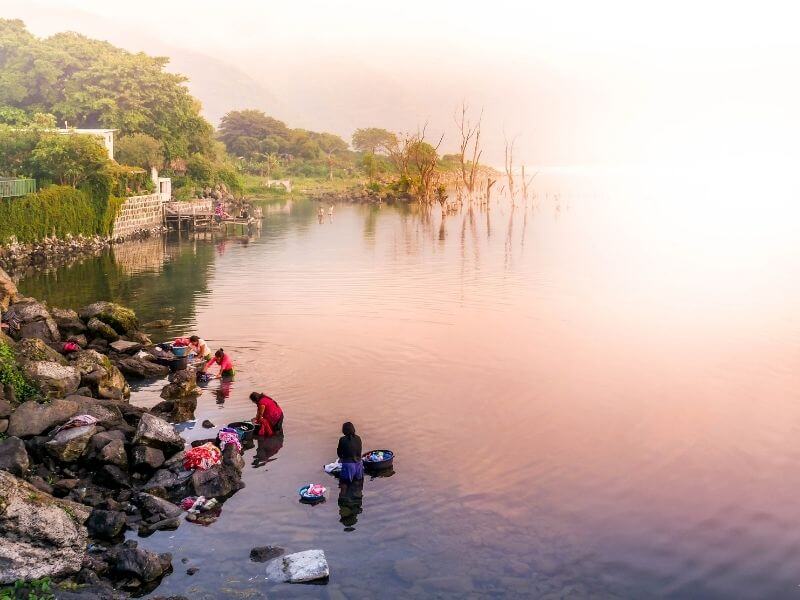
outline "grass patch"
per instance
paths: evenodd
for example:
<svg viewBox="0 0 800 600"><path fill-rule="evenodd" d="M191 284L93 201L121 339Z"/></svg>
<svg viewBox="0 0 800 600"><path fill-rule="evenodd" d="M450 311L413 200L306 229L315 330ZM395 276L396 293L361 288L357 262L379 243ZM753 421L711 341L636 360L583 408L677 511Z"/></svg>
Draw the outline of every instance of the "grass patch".
<svg viewBox="0 0 800 600"><path fill-rule="evenodd" d="M10 385L14 392L14 396L17 403L21 403L27 400L33 399L39 397L39 391L35 384L27 379L17 364L14 350L6 343L0 342L0 384Z"/></svg>

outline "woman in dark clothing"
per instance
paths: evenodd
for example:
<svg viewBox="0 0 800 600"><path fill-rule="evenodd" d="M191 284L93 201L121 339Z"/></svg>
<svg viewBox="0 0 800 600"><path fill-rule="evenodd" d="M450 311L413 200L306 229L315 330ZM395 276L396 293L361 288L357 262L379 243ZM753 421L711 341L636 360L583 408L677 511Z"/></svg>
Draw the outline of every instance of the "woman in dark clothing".
<svg viewBox="0 0 800 600"><path fill-rule="evenodd" d="M361 458L362 452L362 442L360 437L356 434L354 425L350 422L345 422L342 427L342 432L344 435L340 438L337 449L337 455L342 465L340 477L340 481L350 482L357 479L363 479L363 466Z"/></svg>

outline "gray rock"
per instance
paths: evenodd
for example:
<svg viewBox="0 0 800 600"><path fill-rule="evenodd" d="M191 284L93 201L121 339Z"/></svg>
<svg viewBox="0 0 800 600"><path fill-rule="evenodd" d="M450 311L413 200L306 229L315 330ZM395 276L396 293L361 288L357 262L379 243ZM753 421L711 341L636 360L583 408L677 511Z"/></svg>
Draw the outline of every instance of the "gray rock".
<svg viewBox="0 0 800 600"><path fill-rule="evenodd" d="M184 442L180 435L174 427L166 421L148 413L144 413L139 422L133 443L161 449L170 454L182 450L184 446Z"/></svg>
<svg viewBox="0 0 800 600"><path fill-rule="evenodd" d="M4 471L0 471L0 489L2 493L2 507L0 517L0 584L11 584L19 579L30 580L45 577L55 577L78 572L81 567L87 543L87 532L83 524L89 515L89 509L79 504L54 498L38 490L28 483Z"/></svg>
<svg viewBox="0 0 800 600"><path fill-rule="evenodd" d="M164 573L164 568L162 564L162 557L155 553L143 549L123 547L116 552L113 569L117 573L122 574L133 575L145 582L153 581L161 577Z"/></svg>
<svg viewBox="0 0 800 600"><path fill-rule="evenodd" d="M9 420L8 419L0 418L0 434L6 432L8 428L9 424Z"/></svg>
<svg viewBox="0 0 800 600"><path fill-rule="evenodd" d="M76 414L79 407L78 402L62 399L55 399L47 404L40 404L34 401L28 401L18 406L11 415L7 435L21 437L28 437L41 434L56 425L63 423Z"/></svg>
<svg viewBox="0 0 800 600"><path fill-rule="evenodd" d="M89 535L94 538L100 538L110 540L120 536L126 527L126 516L123 512L93 509L86 523Z"/></svg>
<svg viewBox="0 0 800 600"><path fill-rule="evenodd" d="M66 338L83 334L86 330L86 325L80 320L76 311L69 309L52 308L50 312L62 336Z"/></svg>
<svg viewBox="0 0 800 600"><path fill-rule="evenodd" d="M53 495L53 487L46 482L43 478L37 475L33 475L28 479L29 483L35 487L39 490L49 495Z"/></svg>
<svg viewBox="0 0 800 600"><path fill-rule="evenodd" d="M119 430L112 430L108 431L105 431L95 434L90 441L90 452L94 457L99 457L102 449L112 441L117 440L121 442L125 442L125 433Z"/></svg>
<svg viewBox="0 0 800 600"><path fill-rule="evenodd" d="M12 406L10 402L5 399L0 399L0 418L5 418L9 417L12 411ZM0 390L2 387L0 384Z"/></svg>
<svg viewBox="0 0 800 600"><path fill-rule="evenodd" d="M77 414L84 414L92 416L96 418L100 424L107 425L117 423L122 421L122 412L116 401L101 399L97 399L90 397L76 395L67 396L67 399L77 402L79 406Z"/></svg>
<svg viewBox="0 0 800 600"><path fill-rule="evenodd" d="M25 363L37 361L44 361L55 362L62 365L67 365L66 359L58 352L49 346L43 341L37 338L26 338L19 341L15 349L16 356L21 363Z"/></svg>
<svg viewBox="0 0 800 600"><path fill-rule="evenodd" d="M121 359L116 363L121 372L128 376L145 379L166 377L169 373L169 368L152 361L145 360L134 357Z"/></svg>
<svg viewBox="0 0 800 600"><path fill-rule="evenodd" d="M45 305L35 300L27 298L10 305L7 314L8 320L20 323L19 330L11 333L16 339L27 338L38 338L48 343L61 341L60 334L56 325Z"/></svg>
<svg viewBox="0 0 800 600"><path fill-rule="evenodd" d="M197 385L195 372L193 370L185 369L173 374L169 384L162 388L161 397L167 400L172 400L197 396L200 392Z"/></svg>
<svg viewBox="0 0 800 600"><path fill-rule="evenodd" d="M118 353L127 354L133 354L138 351L142 348L142 344L135 342L123 340L118 340L113 342L109 345L111 349Z"/></svg>
<svg viewBox="0 0 800 600"><path fill-rule="evenodd" d="M95 336L106 340L109 342L113 342L119 340L119 335L113 327L96 318L93 318L88 321L87 326L88 331Z"/></svg>
<svg viewBox="0 0 800 600"><path fill-rule="evenodd" d="M35 361L27 363L24 367L24 372L27 377L35 382L41 390L51 398L59 398L74 393L78 388L81 382L81 376L76 368L49 361Z"/></svg>
<svg viewBox="0 0 800 600"><path fill-rule="evenodd" d="M126 398L130 395L130 389L124 377L117 367L112 364L108 357L92 349L88 349L74 354L73 363L80 373L81 377L81 385L89 387L98 397L102 398L118 400Z"/></svg>
<svg viewBox="0 0 800 600"><path fill-rule="evenodd" d="M117 466L113 464L105 464L95 473L94 480L101 485L113 488L126 488L130 487L130 478L127 473Z"/></svg>
<svg viewBox="0 0 800 600"><path fill-rule="evenodd" d="M99 459L103 462L113 464L124 469L128 467L128 460L123 441L118 440L112 440L102 448L99 454Z"/></svg>
<svg viewBox="0 0 800 600"><path fill-rule="evenodd" d="M140 509L143 518L147 519L156 518L160 520L178 517L182 514L182 509L169 501L159 497L146 493L138 493L132 498L132 502Z"/></svg>
<svg viewBox="0 0 800 600"><path fill-rule="evenodd" d="M196 470L192 473L191 480L191 488L196 496L204 496L207 498L226 497L243 488L244 484L241 480L241 473L232 467L220 464L217 464L206 470Z"/></svg>
<svg viewBox="0 0 800 600"><path fill-rule="evenodd" d="M266 575L268 580L274 582L304 583L328 578L330 573L327 561L323 550L315 549L282 556L266 564Z"/></svg>
<svg viewBox="0 0 800 600"><path fill-rule="evenodd" d="M97 431L97 427L93 425L86 425L88 426L75 427L58 432L53 439L45 443L45 449L55 458L63 462L73 462L83 455L92 437Z"/></svg>
<svg viewBox="0 0 800 600"><path fill-rule="evenodd" d="M155 470L164 464L165 460L164 453L159 449L141 445L138 445L133 448L132 458L134 466L142 468Z"/></svg>
<svg viewBox="0 0 800 600"><path fill-rule="evenodd" d="M30 465L28 454L23 441L16 437L10 437L0 441L0 470L4 470L18 476L23 476L27 471Z"/></svg>

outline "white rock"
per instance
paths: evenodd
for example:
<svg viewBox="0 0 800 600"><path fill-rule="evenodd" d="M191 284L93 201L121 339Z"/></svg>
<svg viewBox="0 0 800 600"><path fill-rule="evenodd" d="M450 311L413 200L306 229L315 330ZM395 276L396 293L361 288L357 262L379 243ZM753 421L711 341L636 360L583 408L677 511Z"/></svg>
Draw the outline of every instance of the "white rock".
<svg viewBox="0 0 800 600"><path fill-rule="evenodd" d="M266 575L268 580L274 582L280 582L299 583L315 581L329 577L329 567L323 550L313 549L283 556L269 562L266 566Z"/></svg>

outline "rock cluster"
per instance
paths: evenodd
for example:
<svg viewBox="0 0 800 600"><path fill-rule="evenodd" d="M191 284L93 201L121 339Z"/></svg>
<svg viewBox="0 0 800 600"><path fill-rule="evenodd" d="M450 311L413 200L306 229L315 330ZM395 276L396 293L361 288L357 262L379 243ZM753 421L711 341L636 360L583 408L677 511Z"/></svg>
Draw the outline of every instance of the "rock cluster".
<svg viewBox="0 0 800 600"><path fill-rule="evenodd" d="M171 569L171 556L141 549L135 541L122 542L126 530L134 529L142 536L179 526L183 510L175 504L190 495L223 500L244 486L240 478L244 461L236 446L226 446L221 462L206 470L184 470L185 441L171 423L193 418L197 394L194 371L176 371L162 394L167 399L151 411L130 404L128 377L165 377L171 369L158 363L162 354L140 330L134 311L110 302L96 302L78 311L50 308L35 299L21 297L7 275L0 268L0 310L9 335L0 333L0 343L12 348L19 371L36 386L39 396L20 403L10 385L0 388L0 501L0 585L42 577L67 578L95 597L116 598L124 590L148 591ZM69 340L78 347L64 347ZM70 422L79 415L81 422Z"/></svg>

